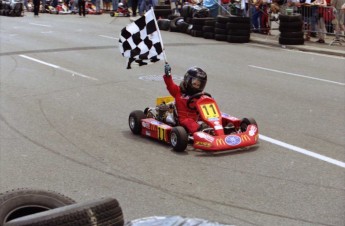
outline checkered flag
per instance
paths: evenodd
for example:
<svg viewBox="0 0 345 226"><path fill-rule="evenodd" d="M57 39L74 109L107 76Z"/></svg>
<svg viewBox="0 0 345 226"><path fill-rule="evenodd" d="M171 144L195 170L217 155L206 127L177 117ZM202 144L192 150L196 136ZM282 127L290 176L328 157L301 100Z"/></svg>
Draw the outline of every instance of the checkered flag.
<svg viewBox="0 0 345 226"><path fill-rule="evenodd" d="M156 25L157 25L154 13L152 8L146 12L144 16L141 17L121 30L119 41L119 48L121 53L124 57L129 58L130 62L136 61L142 62L142 60L151 60L151 62L155 62L159 60L160 56L163 52L163 44L161 40L159 30Z"/></svg>

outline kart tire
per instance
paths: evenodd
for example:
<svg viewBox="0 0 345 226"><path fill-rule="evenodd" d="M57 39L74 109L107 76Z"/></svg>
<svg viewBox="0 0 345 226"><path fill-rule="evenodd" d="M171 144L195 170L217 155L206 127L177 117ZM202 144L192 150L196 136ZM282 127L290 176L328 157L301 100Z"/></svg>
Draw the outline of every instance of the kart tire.
<svg viewBox="0 0 345 226"><path fill-rule="evenodd" d="M241 121L240 126L241 132L245 132L246 131L248 126L250 125L254 125L257 126L257 125L256 121L252 118L243 118Z"/></svg>
<svg viewBox="0 0 345 226"><path fill-rule="evenodd" d="M75 201L68 197L56 192L48 190L49 191L31 189L27 188L21 188L9 191L4 193L0 194L0 225L3 226L7 222L25 216L49 210L68 205L75 203Z"/></svg>
<svg viewBox="0 0 345 226"><path fill-rule="evenodd" d="M139 110L137 110L130 113L128 121L129 125L130 128L133 134L140 134L142 129L142 125L141 120L145 118L147 118L146 117L143 111Z"/></svg>
<svg viewBox="0 0 345 226"><path fill-rule="evenodd" d="M104 198L97 200L91 201L69 205L51 210L18 218L12 221L5 224L4 226L38 226L59 225L88 226L99 225L124 226L124 220L122 210L117 200L112 198Z"/></svg>
<svg viewBox="0 0 345 226"><path fill-rule="evenodd" d="M170 142L173 148L173 150L177 152L184 152L188 144L188 135L185 129L181 126L175 126L177 127L173 127L171 132L170 135Z"/></svg>

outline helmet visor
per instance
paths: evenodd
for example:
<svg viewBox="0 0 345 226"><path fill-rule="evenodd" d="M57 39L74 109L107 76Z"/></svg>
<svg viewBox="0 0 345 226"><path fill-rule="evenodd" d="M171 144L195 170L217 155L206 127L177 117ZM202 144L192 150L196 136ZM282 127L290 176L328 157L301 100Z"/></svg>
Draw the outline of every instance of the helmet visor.
<svg viewBox="0 0 345 226"><path fill-rule="evenodd" d="M202 92L205 86L205 81L201 80L198 78L192 78L191 83L191 87L194 91L195 90L199 92Z"/></svg>

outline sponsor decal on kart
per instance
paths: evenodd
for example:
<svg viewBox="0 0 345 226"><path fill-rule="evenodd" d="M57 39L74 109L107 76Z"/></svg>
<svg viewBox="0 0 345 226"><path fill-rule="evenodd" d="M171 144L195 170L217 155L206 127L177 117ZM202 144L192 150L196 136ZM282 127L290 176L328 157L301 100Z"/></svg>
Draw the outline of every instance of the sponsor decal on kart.
<svg viewBox="0 0 345 226"><path fill-rule="evenodd" d="M212 136L202 132L197 132L197 134L196 135L201 138L205 139L210 142L213 142L214 141L214 137L212 137Z"/></svg>
<svg viewBox="0 0 345 226"><path fill-rule="evenodd" d="M220 138L216 140L216 146L221 146L225 145L225 141L222 139Z"/></svg>
<svg viewBox="0 0 345 226"><path fill-rule="evenodd" d="M211 147L211 144L207 142L196 141L195 144L196 145L207 147Z"/></svg>
<svg viewBox="0 0 345 226"><path fill-rule="evenodd" d="M214 127L216 131L217 130L222 130L223 128L223 126L222 125L218 125Z"/></svg>
<svg viewBox="0 0 345 226"><path fill-rule="evenodd" d="M150 124L155 125L159 125L163 124L163 123L159 121L154 120L150 122L152 123Z"/></svg>
<svg viewBox="0 0 345 226"><path fill-rule="evenodd" d="M250 137L248 135L244 134L240 136L242 137L241 138L242 142L250 141Z"/></svg>
<svg viewBox="0 0 345 226"><path fill-rule="evenodd" d="M226 137L225 140L226 143L231 146L235 146L241 143L241 138L239 136L235 135L230 135Z"/></svg>
<svg viewBox="0 0 345 226"><path fill-rule="evenodd" d="M146 122L142 122L142 127L148 129L150 129L150 124Z"/></svg>
<svg viewBox="0 0 345 226"><path fill-rule="evenodd" d="M158 135L157 133L157 137L159 140L163 140L163 142L166 138L166 132L165 128L162 127L162 126L158 126L160 127L157 127L157 131Z"/></svg>
<svg viewBox="0 0 345 226"><path fill-rule="evenodd" d="M223 113L221 114L223 118L227 118L231 120L231 121L235 121L239 119L237 118L232 116L226 113Z"/></svg>
<svg viewBox="0 0 345 226"><path fill-rule="evenodd" d="M257 130L258 129L254 126L252 126L249 131L249 135L252 136L254 136Z"/></svg>

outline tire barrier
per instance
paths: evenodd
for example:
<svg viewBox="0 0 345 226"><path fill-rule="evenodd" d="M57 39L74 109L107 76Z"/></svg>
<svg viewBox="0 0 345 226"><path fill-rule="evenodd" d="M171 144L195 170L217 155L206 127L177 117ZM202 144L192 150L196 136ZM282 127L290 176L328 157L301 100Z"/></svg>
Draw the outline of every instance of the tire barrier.
<svg viewBox="0 0 345 226"><path fill-rule="evenodd" d="M226 41L230 43L248 43L250 40L250 19L249 17L245 17L235 16L236 17L228 16L218 16L215 25L215 40L222 41Z"/></svg>
<svg viewBox="0 0 345 226"><path fill-rule="evenodd" d="M40 190L25 188L20 188L0 194L0 226L6 225L5 223L17 218L49 210L76 203L75 201L68 197L56 192L52 191L48 191Z"/></svg>
<svg viewBox="0 0 345 226"><path fill-rule="evenodd" d="M45 226L49 225L74 226L93 226L97 225L100 226L104 225L111 226L124 226L124 220L122 210L117 200L112 198L103 198L103 199L68 205L66 206L38 213L15 219L5 224L4 226Z"/></svg>
<svg viewBox="0 0 345 226"><path fill-rule="evenodd" d="M279 40L279 44L286 45L302 45L304 44L303 31L303 23L301 15L279 15L280 24L279 27L280 35Z"/></svg>
<svg viewBox="0 0 345 226"><path fill-rule="evenodd" d="M154 7L154 13L156 18L158 19L162 18L163 19L167 19L169 15L173 14L172 13L172 10L170 5L159 5L158 7L158 5Z"/></svg>
<svg viewBox="0 0 345 226"><path fill-rule="evenodd" d="M24 188L20 188L5 192L0 194L0 226L90 226L146 226L159 225L172 226L176 225L185 226L201 225L208 226L227 226L216 222L212 222L204 219L196 218L188 218L180 216L154 216L131 220L125 223L123 212L121 207L117 199L106 197L84 202L77 203L72 199L55 191Z"/></svg>

